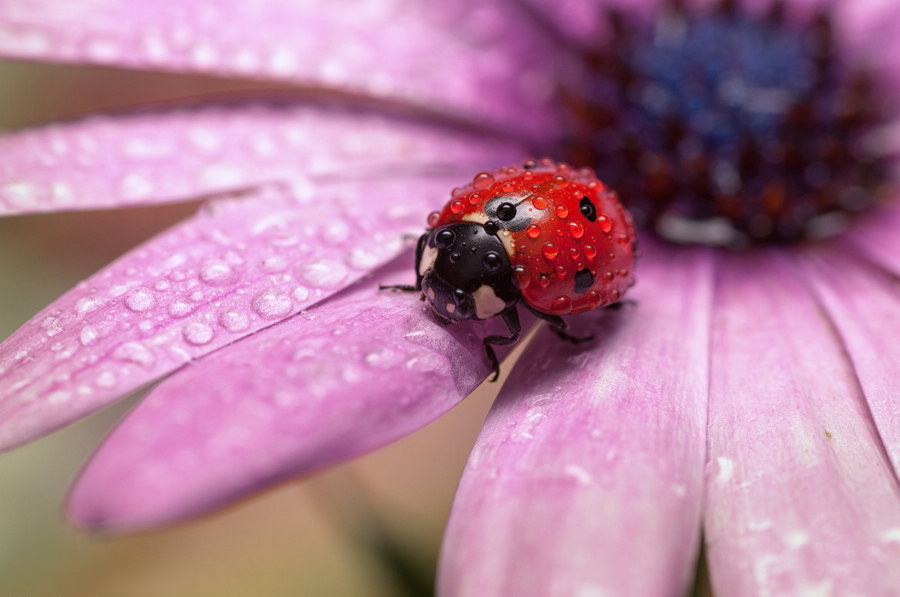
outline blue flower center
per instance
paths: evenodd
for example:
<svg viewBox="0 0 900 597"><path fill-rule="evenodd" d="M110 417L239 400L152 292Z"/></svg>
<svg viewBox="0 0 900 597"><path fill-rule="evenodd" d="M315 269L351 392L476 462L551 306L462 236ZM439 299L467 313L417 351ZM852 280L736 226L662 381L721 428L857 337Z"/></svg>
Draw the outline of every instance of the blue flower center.
<svg viewBox="0 0 900 597"><path fill-rule="evenodd" d="M609 15L610 35L604 48L583 54L590 76L586 88L561 90L571 126L568 145L572 161L592 163L605 181L617 190L639 220L671 239L735 244L768 241L792 241L830 231L849 214L867 207L885 184L887 165L865 140L886 118L872 79L863 70L853 69L837 51L829 15L822 13L804 22L786 19L779 3L763 16L745 14L732 2L724 1L717 8L698 14L673 3L649 22L612 11Z"/></svg>

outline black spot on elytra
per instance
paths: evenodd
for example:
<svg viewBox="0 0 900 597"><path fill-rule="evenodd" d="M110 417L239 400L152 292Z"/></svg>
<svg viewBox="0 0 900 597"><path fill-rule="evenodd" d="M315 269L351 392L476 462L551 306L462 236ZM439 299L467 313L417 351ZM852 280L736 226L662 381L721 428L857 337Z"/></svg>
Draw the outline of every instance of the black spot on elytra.
<svg viewBox="0 0 900 597"><path fill-rule="evenodd" d="M593 275L589 270L585 268L578 271L574 278L575 282L574 287L575 292L579 294L583 294L591 288L595 279Z"/></svg>
<svg viewBox="0 0 900 597"><path fill-rule="evenodd" d="M581 213L591 222L595 222L597 217L596 209L594 205L587 196L581 198L579 206Z"/></svg>

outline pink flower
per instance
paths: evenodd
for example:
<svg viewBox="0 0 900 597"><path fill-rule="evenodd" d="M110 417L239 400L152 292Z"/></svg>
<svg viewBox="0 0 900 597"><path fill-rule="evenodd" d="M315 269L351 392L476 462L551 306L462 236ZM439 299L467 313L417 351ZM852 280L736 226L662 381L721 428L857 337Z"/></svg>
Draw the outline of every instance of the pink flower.
<svg viewBox="0 0 900 597"><path fill-rule="evenodd" d="M666 183L629 192L655 197L690 164L658 168L657 138L629 131L607 143L590 100L610 91L579 58L597 38L633 42L627 31L601 27L604 2L568 1L286 3L253 1L64 3L13 0L0 5L0 50L6 57L275 80L300 85L303 97L279 104L261 101L103 116L16 133L0 139L0 210L8 214L158 203L210 197L197 215L130 252L47 307L0 346L0 445L9 449L50 432L158 379L165 378L104 443L73 488L68 515L90 529L130 530L187 518L288 477L303 474L383 445L434 420L467 395L488 373L480 341L498 322L442 327L415 297L377 291L378 284L408 283L413 275L405 235L422 233L425 215L474 174L540 152L590 156L614 146L609 161L625 156L634 137L644 178L626 174L620 184ZM737 253L708 246L676 246L644 234L634 309L579 316L576 322L601 338L591 346L566 346L541 329L520 359L487 419L460 485L444 544L438 591L446 595L679 595L691 578L703 528L713 587L720 595L845 594L886 595L900 591L900 444L900 354L893 340L900 332L898 210L891 202L872 206L873 183L858 203L870 212L830 240L763 246ZM876 100L897 101L897 6L868 1L828 5L841 57L868 64L879 83ZM820 184L819 161L792 164L788 142L777 174L765 171L762 211L733 217L730 233L786 237L771 179L788 188L804 176L817 188L859 196L856 183ZM664 235L697 238L675 186L673 206L635 203ZM645 1L626 14L658 14L657 42L679 33L684 14ZM730 163L711 162L708 191L728 214ZM791 1L784 17L788 27L813 27L814 5ZM886 153L897 140L889 119L862 140ZM762 85L749 91L757 114L769 114L781 96ZM661 85L642 88L647 106L669 101ZM587 105L598 128L587 138L579 110ZM725 103L745 80L717 87ZM768 5L748 0L740 8L757 15Z"/></svg>

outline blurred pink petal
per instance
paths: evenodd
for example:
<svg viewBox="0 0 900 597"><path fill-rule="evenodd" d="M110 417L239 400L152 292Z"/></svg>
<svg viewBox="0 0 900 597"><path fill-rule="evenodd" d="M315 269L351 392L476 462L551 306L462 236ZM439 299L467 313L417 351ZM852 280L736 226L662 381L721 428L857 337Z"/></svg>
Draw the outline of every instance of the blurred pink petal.
<svg viewBox="0 0 900 597"><path fill-rule="evenodd" d="M196 359L320 301L402 252L402 234L421 232L424 213L459 180L456 176L325 184L309 188L309 196L298 197L293 190L276 186L208 204L193 218L149 241L87 280L43 310L0 345L0 448L10 448L64 425Z"/></svg>
<svg viewBox="0 0 900 597"><path fill-rule="evenodd" d="M542 131L553 118L548 108L547 82L560 57L511 1L483 2L472 0L450 0L442 2L342 0L338 2L300 2L289 0L226 0L131 2L123 0L96 2L61 2L57 0L7 0L0 4L0 55L46 62L68 62L279 80L401 101L412 106L460 114L535 133Z"/></svg>
<svg viewBox="0 0 900 597"><path fill-rule="evenodd" d="M465 175L521 158L522 147L453 129L400 118L324 106L282 106L248 105L230 108L216 107L117 117L96 117L77 123L52 125L0 138L0 214L122 206L194 199L206 195L254 186L264 182L281 181L294 185L298 192L309 192L309 186L339 178L379 178L445 170Z"/></svg>
<svg viewBox="0 0 900 597"><path fill-rule="evenodd" d="M825 594L889 595L900 583L900 567L889 564L900 559L900 493L857 379L831 323L777 251L722 256L714 301L717 307L713 328L708 437L709 471L705 528L712 581L718 594L731 596Z"/></svg>
<svg viewBox="0 0 900 597"><path fill-rule="evenodd" d="M379 274L285 322L188 366L163 383L114 431L88 465L72 493L68 513L79 524L95 529L120 530L157 525L199 513L292 475L302 474L375 448L412 432L440 416L472 391L489 373L481 342L483 335L504 331L500 322L445 327L437 323L417 295L378 291L378 283L408 283L409 260L404 257Z"/></svg>
<svg viewBox="0 0 900 597"><path fill-rule="evenodd" d="M900 236L897 232L900 228L900 209L893 207L889 207L875 210L862 216L861 221L842 236L841 240L852 249L896 275L900 275Z"/></svg>
<svg viewBox="0 0 900 597"><path fill-rule="evenodd" d="M709 320L712 280L709 255L701 251L685 251L648 247L640 265L639 282L632 295L638 306L582 316L576 329L594 328L598 341L590 348L566 346L545 329L525 351L489 415L462 478L443 545L439 582L440 595L680 595L689 586L697 554L703 489Z"/></svg>
<svg viewBox="0 0 900 597"><path fill-rule="evenodd" d="M801 254L805 257L803 268L817 297L829 315L832 324L840 335L844 347L854 368L879 435L896 473L900 477L900 404L897 387L900 376L900 354L897 350L897 340L900 336L900 293L894 276L851 257L843 252L820 249Z"/></svg>

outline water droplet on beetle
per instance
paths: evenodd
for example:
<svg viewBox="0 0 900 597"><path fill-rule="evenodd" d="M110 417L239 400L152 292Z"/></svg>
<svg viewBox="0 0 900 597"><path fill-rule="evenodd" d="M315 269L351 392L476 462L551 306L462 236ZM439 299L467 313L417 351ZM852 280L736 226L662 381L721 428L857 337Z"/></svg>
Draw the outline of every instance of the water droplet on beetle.
<svg viewBox="0 0 900 597"><path fill-rule="evenodd" d="M490 173L486 172L482 172L477 174L473 178L473 184L474 188L479 189L483 189L488 187L494 183L494 177Z"/></svg>
<svg viewBox="0 0 900 597"><path fill-rule="evenodd" d="M529 225L526 231L527 236L533 239L538 238L541 234L541 228L538 226L533 224Z"/></svg>
<svg viewBox="0 0 900 597"><path fill-rule="evenodd" d="M545 258L552 261L556 259L559 251L557 246L552 243L545 243L542 249L543 254Z"/></svg>
<svg viewBox="0 0 900 597"><path fill-rule="evenodd" d="M570 221L568 224L568 230L570 234L574 239L579 239L583 237L584 231L582 224L576 221Z"/></svg>
<svg viewBox="0 0 900 597"><path fill-rule="evenodd" d="M462 210L464 206L462 201L458 200L455 200L450 203L450 211L454 214L459 214Z"/></svg>
<svg viewBox="0 0 900 597"><path fill-rule="evenodd" d="M597 249L592 245L586 245L583 249L584 255L589 261L593 261L597 253Z"/></svg>
<svg viewBox="0 0 900 597"><path fill-rule="evenodd" d="M532 204L536 209L541 210L548 208L548 200L542 196L538 196L532 200Z"/></svg>
<svg viewBox="0 0 900 597"><path fill-rule="evenodd" d="M610 219L603 215L597 215L597 223L602 231L605 233L609 233L612 227L612 223Z"/></svg>
<svg viewBox="0 0 900 597"><path fill-rule="evenodd" d="M562 295L555 298L551 304L551 312L555 314L562 315L570 313L572 309L572 301L568 296Z"/></svg>

